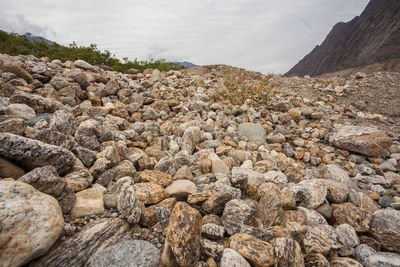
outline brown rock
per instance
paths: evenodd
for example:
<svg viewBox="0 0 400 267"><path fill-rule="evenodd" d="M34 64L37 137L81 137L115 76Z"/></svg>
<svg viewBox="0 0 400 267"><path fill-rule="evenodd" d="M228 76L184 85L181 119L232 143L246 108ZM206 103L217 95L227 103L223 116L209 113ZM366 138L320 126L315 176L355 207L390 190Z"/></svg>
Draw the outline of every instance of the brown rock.
<svg viewBox="0 0 400 267"><path fill-rule="evenodd" d="M25 174L25 171L21 168L9 161L5 159L1 158L0 159L0 178L13 178L17 179Z"/></svg>
<svg viewBox="0 0 400 267"><path fill-rule="evenodd" d="M229 246L240 254L251 263L254 267L261 267L272 266L276 260L274 256L274 248L270 243L262 241L250 235L242 233L238 233L230 237L229 241L230 245Z"/></svg>
<svg viewBox="0 0 400 267"><path fill-rule="evenodd" d="M280 199L280 191L277 185L273 183L265 183L260 186L259 191L262 189L261 198L257 207L257 212L258 216L263 224L264 228L270 227L276 225L281 225L284 223L283 216L284 215L283 210Z"/></svg>
<svg viewBox="0 0 400 267"><path fill-rule="evenodd" d="M369 230L372 218L372 214L368 211L364 209L356 207L356 206L350 203L346 203L342 204L334 204L331 206L333 211L332 218L338 225L346 223L350 225L358 232L365 232Z"/></svg>
<svg viewBox="0 0 400 267"><path fill-rule="evenodd" d="M228 201L232 199L232 194L228 192L219 192L212 194L202 205L202 209L206 212L208 213L219 214L224 210L225 205Z"/></svg>
<svg viewBox="0 0 400 267"><path fill-rule="evenodd" d="M157 184L152 182L147 182L149 183L139 183L132 185L135 187L138 198L142 203L147 204L154 204L158 203L169 196L168 194L163 187Z"/></svg>
<svg viewBox="0 0 400 267"><path fill-rule="evenodd" d="M201 214L196 209L192 208L187 204L183 202L177 202L171 214L169 223L166 234L166 239L174 255L177 262L180 266L195 266L200 258L200 242L202 222Z"/></svg>
<svg viewBox="0 0 400 267"><path fill-rule="evenodd" d="M310 254L306 255L304 259L305 263L305 266L325 267L330 267L330 264L327 259L323 255L319 253L314 253L316 254Z"/></svg>
<svg viewBox="0 0 400 267"><path fill-rule="evenodd" d="M331 265L329 266L334 267L362 267L364 266L357 261L353 259L345 257L341 258L342 257L333 257L330 262Z"/></svg>
<svg viewBox="0 0 400 267"><path fill-rule="evenodd" d="M153 182L165 187L169 186L172 182L173 180L171 175L159 171L151 170L145 170L140 173L140 181L143 182Z"/></svg>
<svg viewBox="0 0 400 267"><path fill-rule="evenodd" d="M6 63L2 65L2 70L5 72L9 72L13 73L18 77L22 78L28 82L29 83L31 83L33 80L32 76L22 67L16 63L14 62L6 62Z"/></svg>
<svg viewBox="0 0 400 267"><path fill-rule="evenodd" d="M304 266L304 257L300 246L297 241L296 241L290 237L282 237L274 239L271 243L274 249L274 253L276 260L275 266Z"/></svg>
<svg viewBox="0 0 400 267"><path fill-rule="evenodd" d="M304 250L308 254L316 253L320 253L325 255L329 255L329 254L337 250L342 247L338 242L336 233L334 228L329 225L316 225L314 226L308 227L307 231L302 241Z"/></svg>

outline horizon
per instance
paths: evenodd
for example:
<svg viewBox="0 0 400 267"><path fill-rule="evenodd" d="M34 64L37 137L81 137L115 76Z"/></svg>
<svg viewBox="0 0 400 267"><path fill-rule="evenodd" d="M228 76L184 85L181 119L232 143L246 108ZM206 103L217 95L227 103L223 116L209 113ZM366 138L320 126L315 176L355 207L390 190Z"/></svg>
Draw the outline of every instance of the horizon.
<svg viewBox="0 0 400 267"><path fill-rule="evenodd" d="M218 1L210 0L199 3L195 1L171 1L167 3L160 1L145 3L122 0L110 4L105 1L96 1L95 10L89 14L87 10L93 9L94 2L90 1L83 2L74 1L56 4L48 0L42 0L32 3L26 0L0 3L0 29L21 34L30 33L67 46L74 41L79 45L85 46L95 43L101 51L108 50L120 59L124 57L141 60L162 58L172 62L186 61L199 65L225 64L265 73L285 73L316 46L320 45L335 24L341 22L346 22L361 14L369 0L355 1L338 0L333 2L327 0L295 1L288 1L283 4L276 1L245 1L241 0L229 1Z"/></svg>

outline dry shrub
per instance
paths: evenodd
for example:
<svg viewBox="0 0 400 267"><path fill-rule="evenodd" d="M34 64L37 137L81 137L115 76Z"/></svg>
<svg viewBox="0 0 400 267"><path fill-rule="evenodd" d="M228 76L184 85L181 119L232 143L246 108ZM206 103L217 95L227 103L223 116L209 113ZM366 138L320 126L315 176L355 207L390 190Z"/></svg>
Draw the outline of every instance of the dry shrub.
<svg viewBox="0 0 400 267"><path fill-rule="evenodd" d="M233 104L241 105L245 103L248 98L251 105L256 106L262 105L266 105L267 102L271 97L273 93L269 85L269 80L271 77L270 75L266 76L260 76L256 78L249 78L247 74L243 72L230 72L223 77L222 94L223 99L229 100Z"/></svg>

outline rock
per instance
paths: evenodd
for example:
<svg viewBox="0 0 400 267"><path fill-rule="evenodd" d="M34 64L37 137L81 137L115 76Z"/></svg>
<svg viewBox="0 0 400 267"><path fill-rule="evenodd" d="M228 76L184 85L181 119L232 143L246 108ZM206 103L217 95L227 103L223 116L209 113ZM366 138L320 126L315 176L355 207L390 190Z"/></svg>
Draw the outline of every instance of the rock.
<svg viewBox="0 0 400 267"><path fill-rule="evenodd" d="M0 178L12 178L17 179L25 174L25 171L16 165L6 159L0 158Z"/></svg>
<svg viewBox="0 0 400 267"><path fill-rule="evenodd" d="M167 156L162 158L161 158L154 167L154 170L169 174L169 175L173 176L174 175L176 171L176 167L175 162L173 158L169 156Z"/></svg>
<svg viewBox="0 0 400 267"><path fill-rule="evenodd" d="M151 170L145 170L140 173L140 181L143 182L153 182L158 184L164 187L168 187L172 182L173 180L171 175L162 172Z"/></svg>
<svg viewBox="0 0 400 267"><path fill-rule="evenodd" d="M381 266L395 267L399 267L400 265L400 255L393 253L384 252L380 252L372 255L367 258L366 261L365 265L368 267Z"/></svg>
<svg viewBox="0 0 400 267"><path fill-rule="evenodd" d="M325 179L327 180L323 180L327 187L327 195L326 197L329 202L334 203L342 203L346 201L349 193L349 188L344 184L331 180Z"/></svg>
<svg viewBox="0 0 400 267"><path fill-rule="evenodd" d="M130 223L137 223L139 222L144 209L144 205L140 202L136 194L134 187L124 184L118 196L117 208L120 214Z"/></svg>
<svg viewBox="0 0 400 267"><path fill-rule="evenodd" d="M299 243L290 237L280 237L272 240L271 245L273 246L274 254L276 261L275 265L280 266L304 266L304 261L303 257L304 257Z"/></svg>
<svg viewBox="0 0 400 267"><path fill-rule="evenodd" d="M226 165L225 162L220 159L213 159L212 162L212 173L216 174L217 173L223 174L226 175L230 174L230 170L229 169Z"/></svg>
<svg viewBox="0 0 400 267"><path fill-rule="evenodd" d="M64 188L63 192L57 198L57 202L58 200L59 204L61 207L63 214L67 214L71 211L75 204L76 200L76 196L73 190L67 185Z"/></svg>
<svg viewBox="0 0 400 267"><path fill-rule="evenodd" d="M36 94L32 94L22 91L17 91L11 96L10 101L10 103L16 103L25 104L32 108L36 113L36 114L49 113L53 113L57 111L58 110L62 110L65 108L63 104L55 100L37 95Z"/></svg>
<svg viewBox="0 0 400 267"><path fill-rule="evenodd" d="M77 127L77 122L73 116L73 115L66 111L62 110L57 110L53 115L50 122L50 129L56 131L60 132L66 135L72 135L74 134Z"/></svg>
<svg viewBox="0 0 400 267"><path fill-rule="evenodd" d="M238 199L234 199L226 203L221 219L226 231L230 235L232 235L240 232L242 226L247 224L251 224L254 214L255 216L256 210L255 205L249 201Z"/></svg>
<svg viewBox="0 0 400 267"><path fill-rule="evenodd" d="M258 204L257 209L257 217L259 217L264 227L265 228L277 225L283 224L283 210L280 199L281 194L279 188L273 183L268 183L260 185L259 191L263 192L259 194L262 196Z"/></svg>
<svg viewBox="0 0 400 267"><path fill-rule="evenodd" d="M171 214L166 234L166 238L176 260L180 266L195 266L200 258L200 248L201 226L202 226L200 213L196 209L192 208L187 204L183 202L177 202Z"/></svg>
<svg viewBox="0 0 400 267"><path fill-rule="evenodd" d="M274 248L270 243L262 241L250 235L242 233L238 233L230 237L229 242L229 247L237 252L250 262L253 266L257 267L266 266L272 266L276 260L274 256Z"/></svg>
<svg viewBox="0 0 400 267"><path fill-rule="evenodd" d="M400 211L388 208L386 209L381 209L374 212L372 220L370 233L381 245L385 250L393 252L400 253Z"/></svg>
<svg viewBox="0 0 400 267"><path fill-rule="evenodd" d="M18 77L23 79L29 83L33 82L33 79L31 75L23 68L21 66L14 62L7 62L1 66L1 69L5 72L9 72L13 73Z"/></svg>
<svg viewBox="0 0 400 267"><path fill-rule="evenodd" d="M47 166L43 167L36 168L18 179L19 182L23 182L29 184L41 192L51 195L55 197L59 196L63 191L66 184L65 180L59 177L56 170L54 166Z"/></svg>
<svg viewBox="0 0 400 267"><path fill-rule="evenodd" d="M247 137L250 142L253 142L257 144L261 144L265 143L266 139L266 132L264 128L259 124L255 123L242 123L238 125L238 129L241 134L246 137Z"/></svg>
<svg viewBox="0 0 400 267"><path fill-rule="evenodd" d="M322 168L322 175L324 178L332 180L344 185L345 185L350 188L351 186L352 188L352 182L348 174L341 168L338 165L334 164L329 164Z"/></svg>
<svg viewBox="0 0 400 267"><path fill-rule="evenodd" d="M72 168L76 160L76 158L72 152L60 147L46 144L42 142L8 133L0 133L0 156L15 161L22 166L28 169L32 169L37 167L41 167L47 165L53 165L57 170L59 174L63 174Z"/></svg>
<svg viewBox="0 0 400 267"><path fill-rule="evenodd" d="M169 196L165 189L156 183L150 182L147 183L138 183L133 185L136 191L138 198L142 203L147 204L154 204L158 203L163 200Z"/></svg>
<svg viewBox="0 0 400 267"><path fill-rule="evenodd" d="M90 261L93 254L103 248L120 241L121 236L128 230L128 223L121 219L115 218L117 219L105 219L87 224L80 232L72 236L62 240L52 247L50 251L45 255L29 264L30 267L34 267L47 266L51 267L64 266L86 266Z"/></svg>
<svg viewBox="0 0 400 267"><path fill-rule="evenodd" d="M391 204L396 202L393 199L382 197L381 196L378 202L381 207L385 208L390 207ZM376 207L375 211L377 209Z"/></svg>
<svg viewBox="0 0 400 267"><path fill-rule="evenodd" d="M193 194L197 192L197 188L195 184L192 182L188 180L176 180L164 190L172 197L175 197L179 199L186 198L188 195Z"/></svg>
<svg viewBox="0 0 400 267"><path fill-rule="evenodd" d="M286 175L279 171L268 171L268 172L264 174L265 181L271 182L276 184L280 187L282 187L286 185L288 181Z"/></svg>
<svg viewBox="0 0 400 267"><path fill-rule="evenodd" d="M355 250L356 258L362 265L366 266L367 262L367 260L371 255L376 254L376 251L372 248L369 246L365 244L360 244L362 245L357 246Z"/></svg>
<svg viewBox="0 0 400 267"><path fill-rule="evenodd" d="M371 212L377 211L378 207L372 199L368 196L361 192L356 192L358 193L350 193L349 196L349 201L358 207L363 208Z"/></svg>
<svg viewBox="0 0 400 267"><path fill-rule="evenodd" d="M359 239L354 229L351 225L347 224L342 224L336 227L336 232L338 240L343 246L349 248L353 248L359 245L360 243Z"/></svg>
<svg viewBox="0 0 400 267"><path fill-rule="evenodd" d="M321 205L324 201L327 195L327 187L322 179L309 179L311 180L306 180L299 183L290 187L289 188L292 194L299 206L305 207L310 209L314 209Z"/></svg>
<svg viewBox="0 0 400 267"><path fill-rule="evenodd" d="M96 160L96 153L93 151L83 147L79 146L80 147L75 147L72 151L76 156L77 157L81 160L85 167L91 167Z"/></svg>
<svg viewBox="0 0 400 267"><path fill-rule="evenodd" d="M68 186L69 187L75 192L78 192L83 190L89 187L92 183L94 178L92 177L88 171L84 170L80 170L80 171L70 173L63 178Z"/></svg>
<svg viewBox="0 0 400 267"><path fill-rule="evenodd" d="M202 210L206 212L207 213L217 214L221 214L224 209L226 203L232 199L232 193L228 192L218 192L211 194L211 195L202 205Z"/></svg>
<svg viewBox="0 0 400 267"><path fill-rule="evenodd" d="M35 136L35 139L43 142L48 144L57 146L70 150L71 150L78 145L77 144L72 136L66 135L59 132L46 129L42 129L44 130L40 130Z"/></svg>
<svg viewBox="0 0 400 267"><path fill-rule="evenodd" d="M309 254L305 256L304 260L305 262L305 266L311 266L326 267L330 267L330 264L326 258L320 253L312 253L314 254Z"/></svg>
<svg viewBox="0 0 400 267"><path fill-rule="evenodd" d="M333 215L332 215L337 224L348 224L352 226L357 232L365 232L369 230L372 218L372 214L364 209L357 207L350 203L345 203L341 204L332 204Z"/></svg>
<svg viewBox="0 0 400 267"><path fill-rule="evenodd" d="M342 247L338 242L336 233L333 227L329 225L314 225L316 226L309 227L302 241L304 250L307 254L316 253L320 253L324 255L328 255L332 252L337 250Z"/></svg>
<svg viewBox="0 0 400 267"><path fill-rule="evenodd" d="M28 120L33 118L36 117L36 112L32 108L25 104L10 104L3 111L5 115L12 115L18 118L21 118L25 120Z"/></svg>
<svg viewBox="0 0 400 267"><path fill-rule="evenodd" d="M71 211L71 216L76 218L77 217L82 217L86 216L102 214L104 211L103 193L98 189L94 188L90 188L79 192L76 195L76 201L74 206Z"/></svg>
<svg viewBox="0 0 400 267"><path fill-rule="evenodd" d="M222 255L220 263L220 267L251 267L251 265L238 253L234 250L229 248L225 248Z"/></svg>
<svg viewBox="0 0 400 267"><path fill-rule="evenodd" d="M211 258L214 259L214 263L216 261L220 261L220 259L222 255L224 247L216 242L206 239L201 239L200 243L201 245L202 250L202 254L206 255L206 256Z"/></svg>
<svg viewBox="0 0 400 267"><path fill-rule="evenodd" d="M384 153L388 150L392 143L392 139L382 132L372 127L355 126L345 125L347 126L343 126L336 127L334 131L329 135L328 140L330 143L340 148L344 149L364 155L372 157L380 155Z"/></svg>
<svg viewBox="0 0 400 267"><path fill-rule="evenodd" d="M225 231L224 227L220 225L217 225L213 223L202 224L202 235L206 237L207 238L214 240L223 238Z"/></svg>
<svg viewBox="0 0 400 267"><path fill-rule="evenodd" d="M61 209L56 200L52 197L36 190L31 186L22 182L12 181L0 181L0 213L1 229L0 266L21 266L38 257L44 255L58 238L62 231L64 222Z"/></svg>
<svg viewBox="0 0 400 267"><path fill-rule="evenodd" d="M360 263L353 259L345 257L333 257L330 262L330 265L333 267L364 267Z"/></svg>
<svg viewBox="0 0 400 267"><path fill-rule="evenodd" d="M88 70L92 70L93 68L93 66L85 61L79 59L74 62L74 66L81 69Z"/></svg>
<svg viewBox="0 0 400 267"><path fill-rule="evenodd" d="M157 267L160 261L160 254L158 250L154 245L149 242L141 240L130 240L128 241L122 241L114 245L102 249L97 251L93 256L90 266L93 267L107 267L111 266L116 267L134 267L138 266L149 267Z"/></svg>

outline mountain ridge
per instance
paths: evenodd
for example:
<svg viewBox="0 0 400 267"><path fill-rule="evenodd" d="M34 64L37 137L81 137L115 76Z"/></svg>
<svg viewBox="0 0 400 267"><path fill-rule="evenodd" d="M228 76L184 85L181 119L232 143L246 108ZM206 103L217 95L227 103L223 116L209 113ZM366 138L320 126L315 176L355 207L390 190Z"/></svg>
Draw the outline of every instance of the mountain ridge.
<svg viewBox="0 0 400 267"><path fill-rule="evenodd" d="M395 58L400 58L400 18L400 1L386 0L371 0L360 16L357 16L348 22L340 22L335 25L321 44L316 46L311 52L302 59L291 69L284 76L303 75L315 76L330 72L333 72L389 60Z"/></svg>

